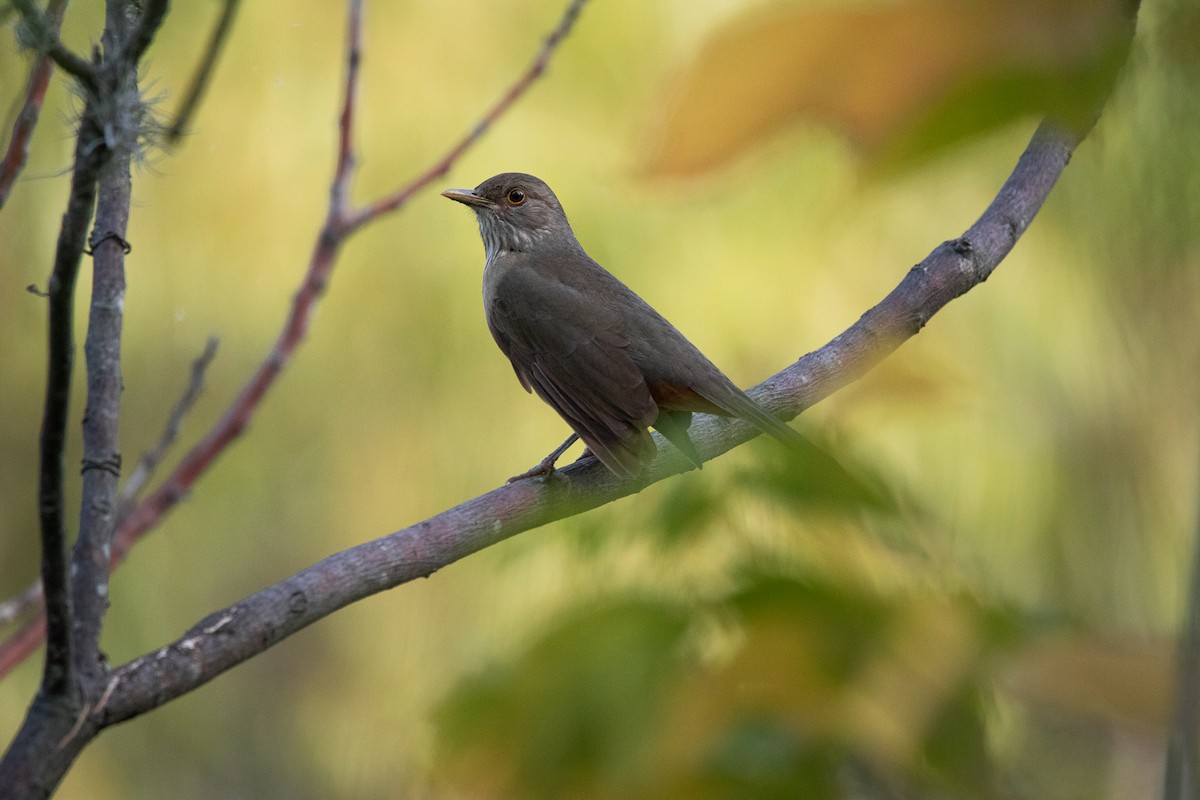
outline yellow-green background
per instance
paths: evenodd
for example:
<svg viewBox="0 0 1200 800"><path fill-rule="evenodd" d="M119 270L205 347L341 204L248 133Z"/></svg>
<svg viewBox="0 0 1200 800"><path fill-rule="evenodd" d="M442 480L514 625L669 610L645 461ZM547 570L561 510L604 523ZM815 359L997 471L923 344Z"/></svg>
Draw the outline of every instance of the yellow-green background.
<svg viewBox="0 0 1200 800"><path fill-rule="evenodd" d="M1030 231L987 283L950 306L874 374L810 412L808 425L888 478L921 510L883 540L869 523L792 524L785 543L833 578L958 591L1162 651L1182 615L1196 493L1200 215L1199 74L1188 2L1149 1L1129 74ZM532 171L554 186L590 254L635 287L743 386L756 382L841 332L934 247L973 223L1009 171L1035 124L1026 119L883 182L863 182L856 154L833 133L813 125L773 138L733 167L692 182L654 182L635 177L638 156L670 78L738 2L594 0L542 80L437 186L471 186L501 170ZM538 460L566 431L556 415L522 391L485 330L479 294L483 252L471 214L430 191L356 235L344 250L305 343L244 434L115 575L103 646L117 664L171 641L198 619L330 553L410 524L489 489ZM435 756L431 711L457 680L517 653L559 609L609 589L703 580L709 565L685 548L678 561L642 557L638 537L666 488L659 486L589 516L521 536L418 582L349 607L171 705L104 733L73 766L61 798L420 797ZM204 395L182 429L185 447L210 426L271 346L304 268L325 208L343 70L342 3L245 3L190 137L171 153L155 150L135 169L125 325L122 451L128 465L152 444L208 336L222 340ZM425 170L523 70L563 4L506 0L368 3L354 199L371 200ZM37 574L36 465L44 368L45 304L24 287L45 282L66 193L75 100L55 77L25 174L0 217L0 596L20 590ZM176 3L150 52L142 84L166 112L176 107L218 4ZM0 740L15 732L39 677L40 651L0 685ZM100 2L73 3L63 38L82 51L98 36ZM8 38L0 53L5 108L15 108L28 63ZM771 451L763 442L721 458L692 479L726 486L732 471ZM1154 775L1160 733L1152 726L1117 729L1148 747L1137 773ZM79 357L68 463L77 463L83 370ZM81 342L89 280L79 285ZM1125 763L1105 749L1104 770Z"/></svg>

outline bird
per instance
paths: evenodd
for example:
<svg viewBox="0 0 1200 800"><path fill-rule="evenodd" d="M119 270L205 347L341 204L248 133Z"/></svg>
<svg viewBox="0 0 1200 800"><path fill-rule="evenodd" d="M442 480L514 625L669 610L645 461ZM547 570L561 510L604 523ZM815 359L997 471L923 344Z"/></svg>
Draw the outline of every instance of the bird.
<svg viewBox="0 0 1200 800"><path fill-rule="evenodd" d="M636 478L658 453L648 429L653 427L698 469L703 462L688 432L694 412L740 418L790 447L807 447L810 442L742 391L686 337L628 286L589 257L575 236L561 203L546 182L530 174L510 172L492 176L473 189L446 189L441 195L468 206L476 215L485 249L483 296L487 325L495 342L510 361L521 385L551 406L575 433L538 465L509 481L554 473L556 460L579 437L598 460L619 478Z"/></svg>

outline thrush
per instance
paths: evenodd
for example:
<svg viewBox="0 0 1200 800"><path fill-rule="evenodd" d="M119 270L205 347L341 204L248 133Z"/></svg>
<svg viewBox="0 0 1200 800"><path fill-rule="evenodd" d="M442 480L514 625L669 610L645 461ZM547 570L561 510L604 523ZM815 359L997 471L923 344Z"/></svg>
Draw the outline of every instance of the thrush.
<svg viewBox="0 0 1200 800"><path fill-rule="evenodd" d="M804 447L807 441L747 395L656 310L586 254L575 236L560 202L546 182L526 173L501 173L472 189L448 189L442 195L471 207L477 217L485 249L483 296L488 327L498 346L509 359L522 386L548 403L607 468L620 477L636 477L658 451L648 429L655 428L699 469L703 463L688 433L693 413L701 412L743 419L787 445ZM513 479L552 472L557 458L575 439L574 435L533 469Z"/></svg>

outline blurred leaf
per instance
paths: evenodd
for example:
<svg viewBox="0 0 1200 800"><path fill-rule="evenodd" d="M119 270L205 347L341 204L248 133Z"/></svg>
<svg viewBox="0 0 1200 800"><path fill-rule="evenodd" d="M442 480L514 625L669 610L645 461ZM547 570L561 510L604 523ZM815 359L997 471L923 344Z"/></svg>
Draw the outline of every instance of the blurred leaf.
<svg viewBox="0 0 1200 800"><path fill-rule="evenodd" d="M764 448L760 457L736 477L739 483L770 498L788 508L799 511L819 509L828 511L845 512L864 510L891 512L896 508L890 494L879 488L886 485L881 475L871 473L861 464L854 464L849 468L830 452L826 445L806 439L802 447L786 449L778 447Z"/></svg>
<svg viewBox="0 0 1200 800"><path fill-rule="evenodd" d="M720 485L696 473L685 473L664 486L652 523L648 527L664 546L686 545L705 533L709 525L722 511L729 496Z"/></svg>
<svg viewBox="0 0 1200 800"><path fill-rule="evenodd" d="M744 720L724 731L702 768L700 786L707 789L705 796L720 798L754 797L763 800L788 800L801 797L816 800L842 797L837 787L837 758L827 747L815 746L770 717L753 717Z"/></svg>
<svg viewBox="0 0 1200 800"><path fill-rule="evenodd" d="M621 597L574 614L554 625L510 666L494 669L465 683L442 708L442 774L459 791L478 798L568 797L673 800L729 800L803 797L818 800L856 796L959 798L1004 796L1006 764L996 761L989 700L999 654L1015 653L1019 665L1007 673L1011 685L1039 706L1059 706L1074 714L1121 701L1140 679L1158 687L1166 648L1113 648L1110 643L1074 640L1030 645L1030 638L1041 626L1005 610L983 606L973 599L918 588L890 593L852 582L747 570L737 577L738 590L691 613L669 604ZM706 632L721 641L716 647L696 648L698 611L725 621ZM708 659L686 657L705 649Z"/></svg>
<svg viewBox="0 0 1200 800"><path fill-rule="evenodd" d="M644 165L649 175L686 176L715 169L801 115L839 129L879 167L894 168L932 154L965 136L982 133L1028 113L1050 113L1072 123L1091 116L1123 60L1129 37L1124 0L907 0L903 2L757 10L717 30L682 76L666 102Z"/></svg>
<svg viewBox="0 0 1200 800"><path fill-rule="evenodd" d="M654 767L646 761L670 681L678 674L685 617L663 604L628 599L614 601L572 616L547 632L512 668L493 670L465 683L444 706L441 715L444 743L454 758L455 783L470 782L480 797L540 797L621 796L624 785L643 777Z"/></svg>
<svg viewBox="0 0 1200 800"><path fill-rule="evenodd" d="M708 673L683 676L670 726L662 736L691 757L694 771L688 792L675 792L671 797L844 797L847 791L841 780L851 766L858 782L868 785L902 783L978 796L996 780L988 747L984 695L990 673L988 653L1012 644L1012 623L968 600L930 595L882 595L870 589L820 580L752 574L728 603L738 621L740 639L733 657Z"/></svg>

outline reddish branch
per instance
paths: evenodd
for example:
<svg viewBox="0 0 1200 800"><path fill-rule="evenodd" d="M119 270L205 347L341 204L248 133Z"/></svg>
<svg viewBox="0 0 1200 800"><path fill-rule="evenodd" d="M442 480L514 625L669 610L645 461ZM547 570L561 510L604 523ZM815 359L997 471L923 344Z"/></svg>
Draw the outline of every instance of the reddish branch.
<svg viewBox="0 0 1200 800"><path fill-rule="evenodd" d="M469 134L452 147L433 167L390 195L362 209L350 209L349 190L354 164L353 136L361 46L361 3L352 2L348 33L348 64L344 100L340 116L338 157L326 219L314 245L307 270L281 332L269 354L214 428L185 456L174 472L121 523L113 543L113 561L117 564L139 538L158 524L164 514L186 495L195 482L235 438L243 431L264 397L293 356L306 333L317 301L323 292L345 239L360 227L402 207L418 191L449 170L459 157L521 96L544 71L551 55L571 28L585 0L573 0L525 73L507 90L502 100L479 121Z"/></svg>
<svg viewBox="0 0 1200 800"><path fill-rule="evenodd" d="M293 297L292 305L278 338L262 363L210 432L186 454L170 475L126 516L119 521L111 545L111 568L118 566L133 545L160 522L163 516L188 494L194 484L244 430L266 394L300 346L345 239L366 224L403 207L413 195L444 174L518 100L545 71L552 56L572 28L586 0L571 0L531 63L489 111L427 171L385 197L357 210L350 206L349 195L354 163L354 125L361 54L361 2L356 0L350 5L345 93L340 115L337 163L330 191L330 201L325 221L315 243L304 278ZM37 648L41 638L29 635L28 626L0 644L0 679ZM37 595L28 610L37 609Z"/></svg>
<svg viewBox="0 0 1200 800"><path fill-rule="evenodd" d="M0 209L4 205L17 178L23 169L28 157L31 139L38 120L53 69L53 61L47 53L41 53L35 59L31 69L23 103L15 121L7 150L0 165ZM47 9L47 16L53 31L57 32L61 25L62 16L67 0L51 0Z"/></svg>
<svg viewBox="0 0 1200 800"><path fill-rule="evenodd" d="M527 70L505 93L501 98L477 123L472 129L447 151L445 155L426 172L406 186L356 212L350 220L351 229L357 228L381 215L399 209L418 191L447 173L464 152L476 143L487 131L530 87L545 71L555 51L572 28L586 0L571 0L558 24L545 39L540 50Z"/></svg>

